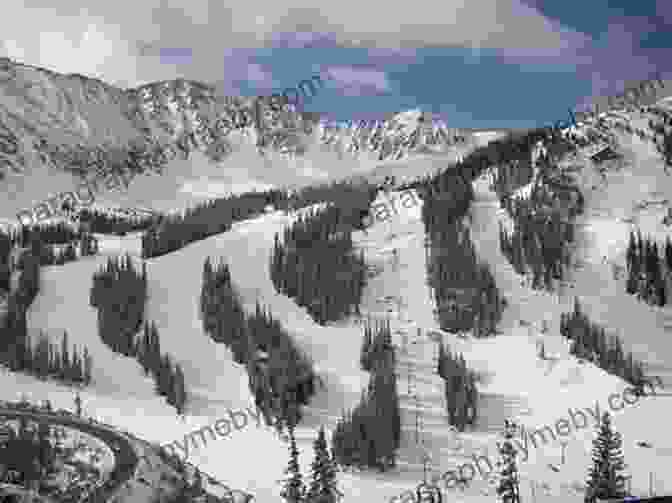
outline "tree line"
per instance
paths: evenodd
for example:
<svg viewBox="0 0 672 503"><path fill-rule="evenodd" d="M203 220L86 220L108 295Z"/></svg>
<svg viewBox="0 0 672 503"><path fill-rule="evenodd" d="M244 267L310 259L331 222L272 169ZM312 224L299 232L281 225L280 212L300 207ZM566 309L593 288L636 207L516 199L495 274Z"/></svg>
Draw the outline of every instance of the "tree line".
<svg viewBox="0 0 672 503"><path fill-rule="evenodd" d="M144 231L158 224L163 217L159 215L124 217L89 208L85 208L78 212L80 223L88 226L89 232L104 234L108 234L125 235L130 232L140 231Z"/></svg>
<svg viewBox="0 0 672 503"><path fill-rule="evenodd" d="M89 233L82 233L81 238L78 244L72 243L62 246L44 244L36 237L30 244L31 252L34 256L39 257L40 266L61 265L75 261L80 257L95 255L98 251L98 240ZM22 255L19 261L23 260Z"/></svg>
<svg viewBox="0 0 672 503"><path fill-rule="evenodd" d="M315 391L316 376L311 361L296 345L290 336L275 319L258 304L253 314L246 314L239 296L234 287L228 266L222 262L214 266L209 256L204 263L202 288L199 302L204 331L216 342L225 344L231 350L235 362L246 366L250 389L255 397L255 402L264 415L268 425L274 417L280 430L284 426L295 426L302 418L301 406L307 404Z"/></svg>
<svg viewBox="0 0 672 503"><path fill-rule="evenodd" d="M91 383L93 362L86 346L80 354L76 345L69 351L67 331L64 331L60 352L57 344L50 342L48 337L42 331L34 349L27 345L29 366L25 369L39 377L52 377L65 382L81 383L87 385Z"/></svg>
<svg viewBox="0 0 672 503"><path fill-rule="evenodd" d="M631 230L626 255L626 261L628 277L626 283L626 290L628 294L634 295L651 305L665 306L672 295L672 243L668 235L663 250L659 249L658 244L649 237L643 238L639 229L636 235Z"/></svg>
<svg viewBox="0 0 672 503"><path fill-rule="evenodd" d="M147 296L147 269L144 260L140 271L136 269L127 253L126 256L111 258L93 275L93 282L90 292L90 305L97 309L98 333L103 343L116 353L137 359L147 375L151 374L155 381L157 394L166 397L167 402L175 408L180 415L184 412L187 397L183 372L179 364L175 364L169 354L161 354L158 330L153 322L149 325L144 313ZM145 322L142 337L136 336Z"/></svg>
<svg viewBox="0 0 672 503"><path fill-rule="evenodd" d="M65 244L82 239L82 230L62 222L57 223L42 223L38 225L22 225L10 231L9 236L12 245L20 248L29 246L34 240L38 240L45 244Z"/></svg>
<svg viewBox="0 0 672 503"><path fill-rule="evenodd" d="M143 233L142 240L143 258L157 257L177 250L192 242L204 239L210 236L230 230L233 223L260 215L268 205L277 210L289 211L319 203L331 204L340 208L344 220L356 227L361 225L361 213L368 210L369 204L375 197L375 189L365 182L337 182L293 191L274 189L262 192L252 192L215 199L195 206L186 210L183 215L171 215L164 218Z"/></svg>
<svg viewBox="0 0 672 503"><path fill-rule="evenodd" d="M352 226L339 206L330 206L322 211L314 211L305 216L301 216L295 223L285 229L282 244L276 232L270 267L270 275L276 290L294 299L297 304L306 308L313 319L321 325L340 319L353 313L359 314L359 305L366 280L366 266L363 253L354 254L351 234Z"/></svg>
<svg viewBox="0 0 672 503"><path fill-rule="evenodd" d="M98 240L88 232L79 230L75 231L62 224L51 224L49 225L27 227L23 226L17 230L5 234L0 232L0 288L5 286L8 291L8 281L11 274L11 266L9 257L13 249L21 249L29 248L34 256L39 258L40 266L60 265L77 260L79 257L95 255L98 251ZM18 265L23 259L19 258Z"/></svg>
<svg viewBox="0 0 672 503"><path fill-rule="evenodd" d="M586 314L582 312L580 302L575 298L574 308L572 312L561 314L560 333L571 342L570 353L578 358L586 359L611 374L620 377L632 385L639 393L643 393L643 386L647 381L644 374L642 363L634 359L632 354L624 351L620 339L615 335L608 336L604 328L595 323L591 322Z"/></svg>
<svg viewBox="0 0 672 503"><path fill-rule="evenodd" d="M396 358L388 323L371 327L369 323L365 328L361 358L362 368L371 372L367 390L362 392L361 400L353 410L344 412L332 434L332 450L334 458L339 465L376 468L382 472L396 465L396 450L400 447L401 431L401 420L396 376L395 372Z"/></svg>

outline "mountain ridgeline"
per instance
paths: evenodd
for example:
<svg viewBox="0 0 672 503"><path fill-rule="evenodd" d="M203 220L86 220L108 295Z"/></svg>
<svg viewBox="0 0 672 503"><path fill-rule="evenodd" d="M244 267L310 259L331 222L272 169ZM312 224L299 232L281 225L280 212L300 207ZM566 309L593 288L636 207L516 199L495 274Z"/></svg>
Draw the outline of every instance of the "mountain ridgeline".
<svg viewBox="0 0 672 503"><path fill-rule="evenodd" d="M268 98L223 96L213 85L184 79L155 82L128 89L121 89L97 79L75 74L64 75L45 69L17 63L7 58L0 58L0 180L8 173L20 173L33 166L41 166L68 171L87 179L93 173L160 171L169 160L179 157L186 158L197 149L213 162L221 161L242 145L231 130L239 130L249 138L249 146L262 154L269 149L297 156L304 155L311 142L326 151L359 153L367 151L379 160L400 158L411 152L441 151L466 140L459 132L419 111L404 112L386 120L356 124L333 124L319 118L319 114L298 111L290 104L271 107ZM254 120L242 123L237 119L245 113L255 115Z"/></svg>

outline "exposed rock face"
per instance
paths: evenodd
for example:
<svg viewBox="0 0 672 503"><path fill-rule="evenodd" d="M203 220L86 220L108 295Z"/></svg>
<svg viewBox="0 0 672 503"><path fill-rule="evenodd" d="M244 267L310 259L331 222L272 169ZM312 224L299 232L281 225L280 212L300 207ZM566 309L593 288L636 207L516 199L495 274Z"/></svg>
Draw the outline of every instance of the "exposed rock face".
<svg viewBox="0 0 672 503"><path fill-rule="evenodd" d="M21 172L28 166L42 165L72 171L86 178L92 172L110 170L113 166L130 170L153 169L159 172L166 161L177 156L187 157L196 148L214 161L222 160L236 148L256 148L260 154L269 149L301 157L311 143L323 144L324 148L357 154L362 151L375 152L380 159L400 158L411 152L439 150L459 141L457 132L417 110L399 114L388 120L365 124L330 127L314 113L296 111L292 106L273 103L267 98L259 99L219 95L214 87L200 82L181 79L152 83L129 89L120 89L99 80L76 74L63 75L44 69L17 63L7 58L0 58L0 179L8 172Z"/></svg>

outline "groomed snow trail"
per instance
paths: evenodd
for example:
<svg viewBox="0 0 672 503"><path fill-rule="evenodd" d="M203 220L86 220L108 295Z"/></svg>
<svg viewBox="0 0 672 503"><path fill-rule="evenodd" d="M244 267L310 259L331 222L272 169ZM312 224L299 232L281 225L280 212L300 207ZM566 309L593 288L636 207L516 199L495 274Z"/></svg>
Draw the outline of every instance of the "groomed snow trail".
<svg viewBox="0 0 672 503"><path fill-rule="evenodd" d="M499 249L498 236L498 221L511 226L510 216L500 208L496 195L489 187L487 177L474 182L476 199L472 206L472 237L478 253L490 266L498 286L506 296L509 303L500 327L506 335L498 337L494 341L505 341L509 345L487 362L491 364L506 361L510 380L513 373L521 379L519 390L524 390L529 406L528 414L518 418L529 433L549 425L552 429L559 419L569 419L568 409L594 408L597 401L602 411L609 410L614 417L614 425L624 438L624 453L632 479L633 494L647 494L649 472L653 472L654 486L659 495L664 490L663 470L658 468L660 462L669 464L672 442L666 432L665 420L658 415L670 407L666 397L647 397L620 411L610 410L608 399L611 393L620 393L627 386L623 381L590 364L581 364L567 353L567 347L559 335L559 314L571 310L574 292L580 292L581 286L566 289L567 297L532 290L522 278L518 276ZM527 491L530 499L533 484L537 498L544 494L543 501L583 501L581 492L590 463L594 424L591 419L589 426L580 431L572 429L567 441L566 456L567 464L561 465L561 447L558 438L543 445L529 445L529 460L522 454L521 473L521 489ZM552 358L542 363L536 356L516 351L514 340L528 338L527 344L534 347L534 339L542 337ZM645 439L655 446L654 452L637 447L637 442ZM538 335L543 319L548 323L549 331L545 336ZM496 374L499 385L507 381L507 371ZM525 369L525 362L536 362L539 370ZM530 324L524 328L520 327L515 318L524 319ZM632 315L627 311L621 311L622 322ZM641 424L647 424L646 433L641 430Z"/></svg>
<svg viewBox="0 0 672 503"><path fill-rule="evenodd" d="M577 218L577 243L575 257L579 267L569 273L576 292L590 317L621 338L626 350L632 351L636 358L644 362L650 374L661 376L667 387L672 385L672 360L669 356L672 350L672 309L668 306L662 308L651 306L626 293L625 253L630 230L641 230L643 236L653 235L660 245L671 232L661 223L663 209L637 209L635 205L654 197L672 199L672 177L664 174L661 160L651 143L633 135L620 135L620 140L626 161L622 170L607 170L606 182L593 191L596 167L589 162L584 167L581 179L586 204L583 215ZM615 280L612 262L622 269L622 273ZM624 222L631 219L632 223Z"/></svg>

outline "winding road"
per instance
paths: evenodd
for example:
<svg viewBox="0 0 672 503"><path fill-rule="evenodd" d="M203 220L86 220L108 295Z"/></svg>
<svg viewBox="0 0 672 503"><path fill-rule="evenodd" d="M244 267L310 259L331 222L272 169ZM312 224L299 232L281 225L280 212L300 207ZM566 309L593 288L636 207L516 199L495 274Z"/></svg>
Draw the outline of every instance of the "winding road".
<svg viewBox="0 0 672 503"><path fill-rule="evenodd" d="M66 416L55 413L39 412L27 410L0 408L0 415L10 419L15 419L19 417L23 417L37 421L47 421L51 425L55 424L76 429L99 439L108 445L118 445L118 450L114 450L115 456L115 466L110 475L110 480L91 493L84 501L88 503L106 501L111 498L122 485L132 477L139 460L131 443L124 435L96 423L92 423L74 416ZM63 501L68 501L67 492Z"/></svg>

